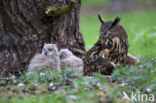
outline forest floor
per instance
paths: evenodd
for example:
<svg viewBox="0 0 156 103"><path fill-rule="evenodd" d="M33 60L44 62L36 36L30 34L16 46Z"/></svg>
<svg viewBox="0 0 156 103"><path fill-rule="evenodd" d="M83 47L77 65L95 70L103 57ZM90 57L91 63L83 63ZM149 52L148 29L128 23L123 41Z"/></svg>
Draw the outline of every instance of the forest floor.
<svg viewBox="0 0 156 103"><path fill-rule="evenodd" d="M136 95L136 102L133 103L153 103L150 101L155 101L156 91L156 58L154 58L146 61L140 60L142 61L135 66L118 68L113 71L112 76L103 76L99 74L94 74L94 77L84 77L83 74L74 73L73 71L63 71L60 73L54 70L49 70L46 68L43 70L47 69L46 72L40 71L34 71L33 73L29 73L25 72L23 75L23 73L18 77L13 76L15 75L11 75L7 78L0 78L0 103L131 103L131 101L127 100L122 100L123 95L123 91L125 94L126 92L130 99L131 97L132 93ZM145 97L141 99L137 99L146 94L147 98Z"/></svg>
<svg viewBox="0 0 156 103"><path fill-rule="evenodd" d="M41 71L31 74L26 72L18 77L11 75L7 78L0 78L0 103L54 103L52 102L59 103L98 103L96 102L103 103L125 103L125 102L129 103L132 101L122 100L123 95L123 91L130 96L132 92L137 94L137 96L144 94L148 97L147 103L150 102L149 99L151 95L156 96L156 52L155 48L156 42L156 20L155 22L156 15L154 10L150 11L131 13L124 13L118 14L121 18L121 25L126 29L129 39L130 45L129 52L139 58L141 62L135 66L129 67L124 67L118 68L114 70L111 77L107 77L97 74L93 77L84 77L83 74L76 74L71 71L62 71L60 74L56 71L48 71L45 73ZM81 16L81 28L86 44L86 49L89 50L97 40L99 35L100 22L98 20L97 15L87 15ZM105 20L111 20L117 15L102 15ZM143 98L144 102L146 101L146 98ZM142 103L143 101L139 102Z"/></svg>
<svg viewBox="0 0 156 103"><path fill-rule="evenodd" d="M10 76L6 78L0 77L0 103L132 103L130 102L139 103L151 103L151 100L153 100L152 95L154 95L156 100L156 19L155 21L156 15L155 10L148 10L150 11L133 12L129 13L107 14L101 16L106 20L113 20L118 15L121 19L120 24L124 27L128 35L129 43L130 43L129 52L130 53L140 59L140 63L135 66L127 67L121 67L113 70L112 76L103 76L99 74L95 74L94 77L84 77L82 73L78 74L71 71L63 71L60 73L54 70L47 70L47 72L39 71L32 73L28 73L26 72L22 73L17 77L10 74ZM86 49L89 50L94 44L98 39L99 35L100 23L98 19L96 14L89 14L85 15L81 15L80 24L81 30L85 40L86 45ZM136 101L122 100L123 92L126 93L130 98L132 94L136 94ZM140 98L143 94L146 95L144 98Z"/></svg>

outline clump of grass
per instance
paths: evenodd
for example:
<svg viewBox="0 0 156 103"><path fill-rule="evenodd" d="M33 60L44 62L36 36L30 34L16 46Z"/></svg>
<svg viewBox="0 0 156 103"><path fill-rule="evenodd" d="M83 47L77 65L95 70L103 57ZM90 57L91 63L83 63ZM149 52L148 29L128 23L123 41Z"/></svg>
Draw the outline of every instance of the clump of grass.
<svg viewBox="0 0 156 103"><path fill-rule="evenodd" d="M34 71L32 74L27 72L21 73L21 76L19 77L12 75L8 78L4 78L0 77L0 103L49 103L53 102L58 103L68 103L72 102L77 103L93 103L102 102L109 103L107 102L117 103L121 103L121 99L123 95L122 92L124 91L128 93L133 92L131 91L151 94L149 93L156 95L156 70L155 47L155 29L156 31L155 24L155 18L156 16L154 11L149 11L151 12L147 12L128 14L121 14L121 19L122 17L121 23L125 28L128 34L129 38L130 45L129 52L138 57L139 57L141 62L135 66L129 67L123 67L115 69L110 79L108 79L102 75L95 73L94 77L86 77L82 74L74 73L73 71L63 70L62 72L58 72L52 69L50 70L46 68L42 69L45 71ZM86 41L87 46L87 50L91 48L93 44L98 40L99 34L100 23L95 15L91 16L81 16L81 22L82 32ZM106 20L111 20L112 16L106 16ZM142 25L142 21L149 21L143 24Z"/></svg>
<svg viewBox="0 0 156 103"><path fill-rule="evenodd" d="M62 82L62 77L61 73L57 72L57 70L53 69L49 70L48 68L44 68L38 71L26 72L24 72L24 74L20 76L18 80L20 81L24 81L22 82L28 84L34 83L38 83L36 84L43 83L47 84L51 81L56 82L60 82L58 83ZM45 71L42 71L43 70Z"/></svg>
<svg viewBox="0 0 156 103"><path fill-rule="evenodd" d="M129 91L138 90L145 93L147 92L146 89L150 89L151 91L151 93L156 93L156 83L155 85L156 81L156 77L155 79L156 71L156 58L155 58L148 60L143 62L143 61L139 63L135 66L127 67L121 67L120 69L116 69L112 75L113 79L116 80L117 80L117 82L122 84L125 85L126 89L125 87L126 92L127 90Z"/></svg>
<svg viewBox="0 0 156 103"><path fill-rule="evenodd" d="M120 103L123 95L122 92L125 91L126 93L137 92L148 94L152 94L156 95L156 87L155 83L156 81L155 77L156 73L156 58L152 58L154 59L147 60L143 59L142 62L138 63L136 66L126 67L116 68L109 79L105 76L98 74L95 73L93 77L87 77L80 73L74 73L74 71L63 70L62 72L58 72L55 70L46 70L46 72L40 71L36 71L32 74L26 72L23 74L17 79L14 79L17 81L16 84L7 85L6 87L0 88L0 102L3 103L18 103L16 102L25 103L32 103L30 102L39 103L44 103L42 102L50 103L55 101L56 103L60 103L62 102L67 103L71 102L80 103L88 102L92 103L99 102L110 102L114 103L118 102ZM17 84L22 82L23 84L24 82L24 86L20 87L19 88ZM48 85L53 82L53 85ZM16 89L19 92L15 92ZM34 85L34 84L38 84L39 85ZM36 89L33 88L35 87Z"/></svg>

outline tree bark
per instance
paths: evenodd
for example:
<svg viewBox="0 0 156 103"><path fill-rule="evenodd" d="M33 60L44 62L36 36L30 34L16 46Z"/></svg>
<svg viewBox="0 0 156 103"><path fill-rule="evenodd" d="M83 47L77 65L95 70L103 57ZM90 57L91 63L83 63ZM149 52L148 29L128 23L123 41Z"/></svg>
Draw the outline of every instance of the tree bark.
<svg viewBox="0 0 156 103"><path fill-rule="evenodd" d="M47 16L45 12L46 8L49 6L55 7L55 8L59 7L63 7L69 4L70 0L0 0L0 73L9 72L14 72L25 68L31 58L37 53L41 52L42 47L44 43L53 43L57 44L58 48L68 48L73 51L74 54L80 57L84 56L83 55L83 50L85 53L85 46L84 42L79 26L79 18L80 12L81 0L76 0L76 4L74 8L71 8L71 10L63 14L54 16Z"/></svg>

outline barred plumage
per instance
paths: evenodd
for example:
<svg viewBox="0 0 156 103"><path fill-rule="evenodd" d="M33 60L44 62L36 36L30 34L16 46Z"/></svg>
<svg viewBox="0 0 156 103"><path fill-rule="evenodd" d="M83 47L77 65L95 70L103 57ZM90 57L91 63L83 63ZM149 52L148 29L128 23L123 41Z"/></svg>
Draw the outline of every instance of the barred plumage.
<svg viewBox="0 0 156 103"><path fill-rule="evenodd" d="M103 74L111 74L113 69L116 67L115 64L121 64L125 65L126 64L126 60L128 51L128 45L129 47L127 35L124 29L121 25L118 24L120 20L121 19L117 17L114 21L112 21L104 22L100 15L98 15L99 19L100 20L102 24L101 26L100 35L99 39L93 47L87 52L86 57L84 60L84 74L89 76L92 75L93 72L95 72Z"/></svg>

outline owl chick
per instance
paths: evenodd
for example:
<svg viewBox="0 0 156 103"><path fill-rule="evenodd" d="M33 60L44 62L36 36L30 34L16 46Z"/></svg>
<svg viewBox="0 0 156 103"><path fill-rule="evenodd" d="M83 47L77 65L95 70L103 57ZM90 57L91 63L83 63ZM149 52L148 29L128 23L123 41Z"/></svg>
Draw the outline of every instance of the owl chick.
<svg viewBox="0 0 156 103"><path fill-rule="evenodd" d="M60 55L61 69L65 69L74 70L76 72L83 72L83 62L81 58L80 60L80 58L75 56L70 50L66 49L61 49L60 51Z"/></svg>
<svg viewBox="0 0 156 103"><path fill-rule="evenodd" d="M42 51L42 53L40 54L35 55L30 62L30 64L28 66L28 71L33 71L31 70L38 69L45 68L45 67L57 69L59 72L60 70L60 61L58 49L56 45L57 44L44 44Z"/></svg>
<svg viewBox="0 0 156 103"><path fill-rule="evenodd" d="M105 22L101 17L99 14L98 16L101 23L101 26L99 39L93 47L86 53L86 57L84 60L84 74L90 76L91 76L93 72L101 73L102 74L109 75L113 72L111 71L117 66L114 64L123 64L123 66L126 62L127 55L128 51L129 44L128 43L128 38L126 33L123 27L119 24L120 18L117 17L112 21Z"/></svg>

